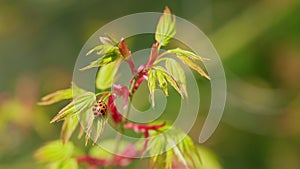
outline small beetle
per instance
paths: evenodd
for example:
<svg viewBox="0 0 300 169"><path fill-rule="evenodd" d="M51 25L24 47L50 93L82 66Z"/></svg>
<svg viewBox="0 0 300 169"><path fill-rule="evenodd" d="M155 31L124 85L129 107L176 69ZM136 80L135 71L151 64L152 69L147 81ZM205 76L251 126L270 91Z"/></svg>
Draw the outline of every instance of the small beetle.
<svg viewBox="0 0 300 169"><path fill-rule="evenodd" d="M100 117L105 115L107 110L107 106L103 101L99 100L98 102L94 104L94 106L92 110L94 115L96 116L94 117Z"/></svg>

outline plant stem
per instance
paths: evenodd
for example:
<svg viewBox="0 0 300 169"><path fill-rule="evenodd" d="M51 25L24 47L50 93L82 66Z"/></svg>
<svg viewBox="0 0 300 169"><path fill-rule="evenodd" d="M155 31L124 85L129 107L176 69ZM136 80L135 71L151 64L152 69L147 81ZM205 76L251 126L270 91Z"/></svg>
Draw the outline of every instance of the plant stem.
<svg viewBox="0 0 300 169"><path fill-rule="evenodd" d="M124 125L127 121L128 119L126 118L130 115L129 114L131 108L130 104L132 100L132 95L130 95L129 98L130 98L129 101L129 106L128 106L124 116L123 115L123 119L121 123L120 122L120 127L119 132L116 138L116 147L114 153L118 153L122 136L124 132ZM133 89L130 89L130 92L131 94L134 88L130 87ZM135 86L135 82L137 81L134 81L133 86Z"/></svg>
<svg viewBox="0 0 300 169"><path fill-rule="evenodd" d="M158 55L157 59L158 59L165 55L169 53L168 51L169 50L165 51L162 53Z"/></svg>
<svg viewBox="0 0 300 169"><path fill-rule="evenodd" d="M117 136L116 137L116 146L114 152L115 153L117 154L119 150L120 144L121 138L122 140L123 130L124 130L122 125L124 124L121 123L120 127L119 131L120 130Z"/></svg>
<svg viewBox="0 0 300 169"><path fill-rule="evenodd" d="M130 97L129 102L129 104L126 112L124 116L123 124L124 124L128 121L127 117L128 118L130 111L131 107L130 103L132 102L132 96L128 96ZM122 125L122 127L123 127L123 126Z"/></svg>

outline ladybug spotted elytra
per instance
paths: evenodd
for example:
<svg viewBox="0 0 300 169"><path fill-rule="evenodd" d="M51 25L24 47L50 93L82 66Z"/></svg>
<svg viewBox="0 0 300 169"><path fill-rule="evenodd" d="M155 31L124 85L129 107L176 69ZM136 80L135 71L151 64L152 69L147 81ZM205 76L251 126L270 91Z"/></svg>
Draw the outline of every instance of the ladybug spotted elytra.
<svg viewBox="0 0 300 169"><path fill-rule="evenodd" d="M101 117L105 115L107 110L107 106L103 101L99 100L98 102L94 104L94 106L92 110L94 115L97 117Z"/></svg>

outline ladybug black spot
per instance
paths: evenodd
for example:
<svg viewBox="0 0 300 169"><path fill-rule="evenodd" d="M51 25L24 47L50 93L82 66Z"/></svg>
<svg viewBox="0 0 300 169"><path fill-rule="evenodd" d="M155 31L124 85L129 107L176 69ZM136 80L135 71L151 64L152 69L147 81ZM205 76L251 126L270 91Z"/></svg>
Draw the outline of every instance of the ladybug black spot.
<svg viewBox="0 0 300 169"><path fill-rule="evenodd" d="M100 116L105 115L107 108L107 106L105 102L99 100L99 101L95 103L93 108L92 108L94 116L97 117L102 117Z"/></svg>

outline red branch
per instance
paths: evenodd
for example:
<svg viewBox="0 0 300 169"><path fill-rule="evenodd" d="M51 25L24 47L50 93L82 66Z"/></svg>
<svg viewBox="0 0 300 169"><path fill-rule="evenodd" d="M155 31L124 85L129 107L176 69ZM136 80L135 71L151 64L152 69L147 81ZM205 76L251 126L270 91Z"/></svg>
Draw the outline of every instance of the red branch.
<svg viewBox="0 0 300 169"><path fill-rule="evenodd" d="M150 130L158 130L160 128L164 127L166 123L165 122L161 124L157 125L142 125L134 123L131 123L129 122L125 124L124 127L124 128L128 129L132 129L137 133L141 132L143 133Z"/></svg>
<svg viewBox="0 0 300 169"><path fill-rule="evenodd" d="M90 165L103 166L108 166L109 162L108 160L104 159L103 159L92 157L88 155L84 155L84 156L77 157L77 162L78 164L82 163L86 163Z"/></svg>
<svg viewBox="0 0 300 169"><path fill-rule="evenodd" d="M133 144L129 144L125 149L120 155L114 155L112 158L110 157L106 159L91 157L90 155L86 155L78 157L77 158L77 162L78 164L82 163L86 163L91 166L103 167L110 166L124 167L129 165L132 161L138 154L138 152L134 146Z"/></svg>
<svg viewBox="0 0 300 169"><path fill-rule="evenodd" d="M132 129L133 130L137 133L143 133L146 140L144 144L144 146L142 151L143 153L146 149L149 141L149 130L154 130L156 131L161 128L165 126L166 123L165 122L161 124L157 125L142 125L134 123L129 123L129 122L124 125L124 128L128 129Z"/></svg>

